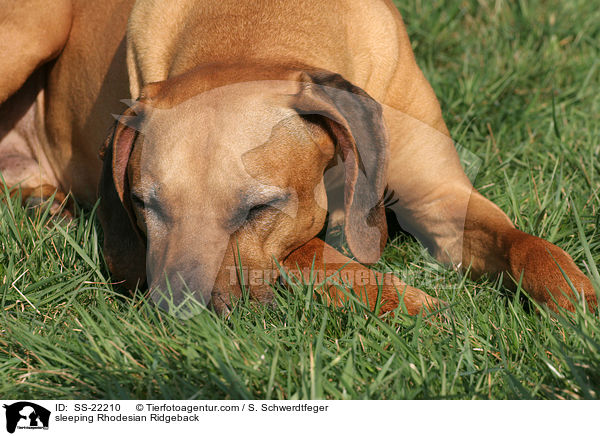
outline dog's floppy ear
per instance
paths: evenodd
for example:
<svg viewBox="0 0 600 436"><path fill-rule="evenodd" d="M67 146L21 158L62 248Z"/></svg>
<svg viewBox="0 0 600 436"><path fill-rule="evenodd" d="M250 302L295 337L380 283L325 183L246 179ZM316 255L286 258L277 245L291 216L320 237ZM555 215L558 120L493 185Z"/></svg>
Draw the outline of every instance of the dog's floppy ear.
<svg viewBox="0 0 600 436"><path fill-rule="evenodd" d="M138 138L138 130L135 126L133 120L139 121L141 114L136 114L136 105L126 110L122 116L116 121L100 152L100 156L103 160L103 166L98 191L100 202L98 216L104 232L104 255L110 270L116 279L125 280L125 284L131 289L144 283L146 279L146 249L144 239L137 225L131 202L129 191L129 182L127 176L127 167L134 144Z"/></svg>
<svg viewBox="0 0 600 436"><path fill-rule="evenodd" d="M300 74L301 90L296 96L295 109L302 115L318 115L331 136L344 163L345 175L344 186L345 234L348 245L354 256L362 263L374 263L379 259L387 238L387 229L383 199L387 158L387 133L384 125L381 106L363 90L347 81L341 76L327 71L313 71Z"/></svg>

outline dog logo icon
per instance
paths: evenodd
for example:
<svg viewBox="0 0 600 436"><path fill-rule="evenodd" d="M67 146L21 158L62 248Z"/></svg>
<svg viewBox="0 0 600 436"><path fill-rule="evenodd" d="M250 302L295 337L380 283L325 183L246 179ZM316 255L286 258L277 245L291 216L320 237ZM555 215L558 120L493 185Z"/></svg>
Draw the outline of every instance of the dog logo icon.
<svg viewBox="0 0 600 436"><path fill-rule="evenodd" d="M6 409L6 428L9 433L14 433L17 428L22 429L48 429L50 416L51 412L48 410L34 403L24 401L2 406Z"/></svg>

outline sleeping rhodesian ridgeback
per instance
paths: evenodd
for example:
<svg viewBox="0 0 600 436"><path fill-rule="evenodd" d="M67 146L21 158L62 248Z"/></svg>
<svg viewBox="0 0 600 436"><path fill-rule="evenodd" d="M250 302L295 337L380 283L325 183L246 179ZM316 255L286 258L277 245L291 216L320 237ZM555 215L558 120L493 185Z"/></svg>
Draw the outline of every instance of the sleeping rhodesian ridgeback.
<svg viewBox="0 0 600 436"><path fill-rule="evenodd" d="M344 287L353 284L355 292L373 309L378 297L385 312L403 302L411 315L440 305L439 301L389 275L375 273L363 266L377 261L387 238L385 206L390 206L401 226L421 241L440 262L469 270L474 275L503 273L521 285L534 299L556 311L558 305L573 311L575 302L584 300L593 308L597 303L593 285L564 251L549 242L519 231L499 208L478 193L464 173L432 89L418 68L401 17L390 0L267 0L243 2L230 0L111 0L100 2L69 0L0 0L0 10L9 15L0 19L0 170L10 189L20 187L24 199L36 202L52 197L57 204L69 192L82 204L92 204L100 197L99 217L104 231L104 254L113 276L133 288L146 282L153 295L168 296L177 304L188 294L223 314L246 287L239 272L248 271L250 296L266 304L274 298L270 284L281 271L273 265L282 261L284 272L306 276L307 269L351 272L333 278L323 286L326 296L337 303L346 298ZM353 261L320 239L328 216L331 223L343 223L345 240ZM266 281L252 282L254 271L274 271ZM393 201L384 201L387 193L393 193ZM124 114L115 122L111 114Z"/></svg>

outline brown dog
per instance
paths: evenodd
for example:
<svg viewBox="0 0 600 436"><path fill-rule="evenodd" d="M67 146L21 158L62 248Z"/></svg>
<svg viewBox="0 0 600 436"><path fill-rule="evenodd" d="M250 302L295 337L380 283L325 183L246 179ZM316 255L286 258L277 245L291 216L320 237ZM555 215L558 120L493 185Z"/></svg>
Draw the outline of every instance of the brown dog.
<svg viewBox="0 0 600 436"><path fill-rule="evenodd" d="M159 0L110 0L101 4L71 0L52 1L53 14L38 7L39 0L22 1L17 5L1 0L0 6L12 14L0 24L2 52L16 54L0 60L0 168L9 186L21 186L30 196L56 188L61 193L71 192L82 204L96 201L96 186L102 200L99 214L105 235L104 253L113 275L133 287L144 280L158 297L169 287L177 304L187 292L223 313L241 292L239 271L276 271L274 261L282 261L289 270L337 270L346 264L357 292L372 308L381 296L384 311L396 306L401 293L410 314L438 305L438 301L390 276L377 275L313 238L323 229L328 208L332 222L343 218L346 240L355 258L362 263L376 262L387 237L383 198L386 184L396 197L393 209L401 225L419 239L440 262L469 268L475 275L504 273L521 280L524 288L540 303L572 309L575 296L561 273L561 268L591 307L597 303L593 285L563 250L541 239L518 231L499 208L481 196L465 176L432 90L416 64L400 15L389 0L331 0L326 5L316 0L239 2L231 0L173 0L167 9ZM111 114L125 111L119 100L129 95L134 100L105 142L102 165L96 154L112 121ZM249 284L251 296L264 303L273 299L267 280ZM326 291L335 302L346 298L340 288L326 285ZM339 184L324 183L326 169ZM36 68L59 55L51 64Z"/></svg>

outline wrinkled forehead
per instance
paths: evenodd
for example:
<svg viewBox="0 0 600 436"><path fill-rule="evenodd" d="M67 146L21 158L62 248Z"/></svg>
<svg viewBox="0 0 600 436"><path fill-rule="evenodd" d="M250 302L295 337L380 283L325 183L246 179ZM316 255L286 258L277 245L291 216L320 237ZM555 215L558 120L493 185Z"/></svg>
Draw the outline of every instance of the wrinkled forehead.
<svg viewBox="0 0 600 436"><path fill-rule="evenodd" d="M284 81L258 81L228 85L196 94L171 107L164 107L157 101L144 106L144 120L140 129L144 143L137 160L141 172L146 175L146 180L159 179L163 182L177 184L183 180L193 180L202 175L205 179L213 176L220 184L225 180L222 175L227 175L230 183L237 183L248 176L243 157L254 150L269 150L263 147L277 137L279 142L282 130L296 136L305 136L299 116L287 103L298 90L298 82Z"/></svg>
<svg viewBox="0 0 600 436"><path fill-rule="evenodd" d="M145 142L149 145L152 152L161 156L168 154L172 157L188 158L190 153L219 151L235 155L242 154L267 142L271 136L274 128L283 123L293 124L298 118L296 112L285 103L298 88L298 82L276 81L259 81L226 85L194 95L171 107L165 108L158 105L145 108L147 114L142 128Z"/></svg>

